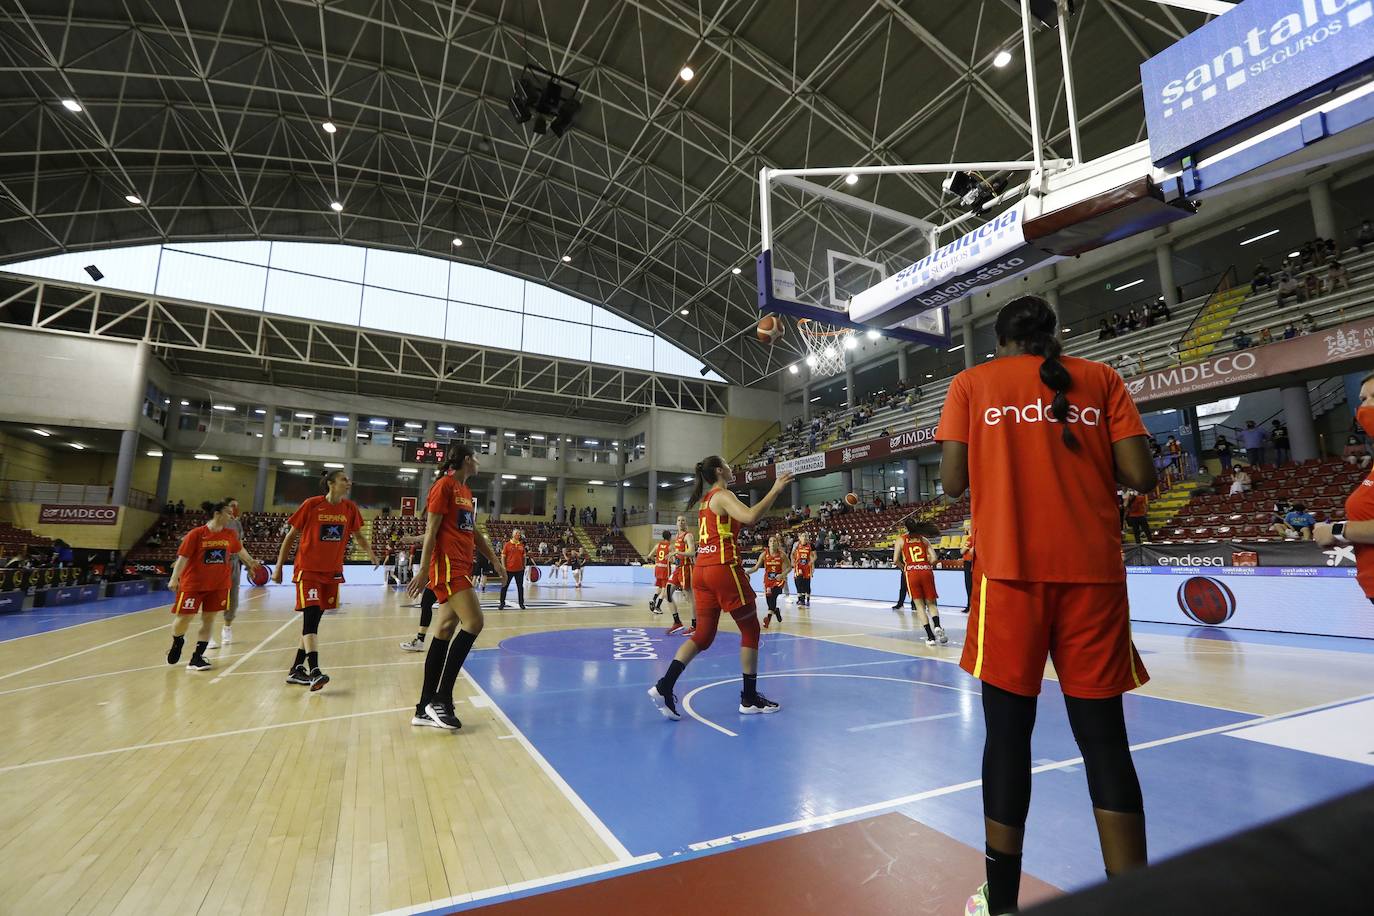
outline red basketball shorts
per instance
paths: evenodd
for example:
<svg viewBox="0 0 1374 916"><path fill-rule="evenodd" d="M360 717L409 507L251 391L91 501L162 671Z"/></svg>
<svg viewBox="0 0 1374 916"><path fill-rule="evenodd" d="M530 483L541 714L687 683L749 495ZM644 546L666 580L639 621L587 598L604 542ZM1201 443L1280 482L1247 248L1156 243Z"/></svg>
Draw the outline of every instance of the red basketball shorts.
<svg viewBox="0 0 1374 916"><path fill-rule="evenodd" d="M338 589L343 577L339 574L311 572L301 570L294 574L293 581L296 586L296 610L302 610L307 607L317 607L323 610L332 610L338 607Z"/></svg>
<svg viewBox="0 0 1374 916"><path fill-rule="evenodd" d="M933 602L938 598L933 570L929 569L907 569L905 572L906 582L909 594L912 599Z"/></svg>
<svg viewBox="0 0 1374 916"><path fill-rule="evenodd" d="M179 591L176 595L175 603L172 608L172 613L178 615L193 615L199 612L212 613L222 612L228 607L229 589L218 589L210 591Z"/></svg>
<svg viewBox="0 0 1374 916"><path fill-rule="evenodd" d="M693 588L692 579L692 566L684 565L674 569L669 579L669 583L675 587L682 590L689 590Z"/></svg>
<svg viewBox="0 0 1374 916"><path fill-rule="evenodd" d="M435 594L437 603L445 603L453 596L461 592L472 588L471 563L456 562L451 558L443 555L434 557L431 562L428 588ZM466 569L467 573L460 573L459 569Z"/></svg>
<svg viewBox="0 0 1374 916"><path fill-rule="evenodd" d="M1039 695L1047 658L1051 659L1063 693L1077 698L1098 699L1116 696L1145 684L1150 678L1132 642L1126 583L1050 583L991 580L980 574L976 576L961 667L975 677L1023 697Z"/></svg>
<svg viewBox="0 0 1374 916"><path fill-rule="evenodd" d="M754 605L755 595L746 573L737 565L708 565L700 567L694 574L693 587L694 604L699 614L706 611L716 610L732 612L740 608Z"/></svg>
<svg viewBox="0 0 1374 916"><path fill-rule="evenodd" d="M662 588L669 584L669 572L667 567L657 567L656 565L654 572L655 577L654 582L656 588Z"/></svg>

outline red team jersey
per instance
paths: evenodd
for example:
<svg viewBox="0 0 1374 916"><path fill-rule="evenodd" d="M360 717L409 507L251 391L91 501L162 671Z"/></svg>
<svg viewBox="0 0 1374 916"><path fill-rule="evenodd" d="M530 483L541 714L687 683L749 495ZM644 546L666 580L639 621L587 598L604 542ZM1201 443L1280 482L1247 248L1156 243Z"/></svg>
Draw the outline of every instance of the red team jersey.
<svg viewBox="0 0 1374 916"><path fill-rule="evenodd" d="M733 529L733 521L730 517L718 515L708 508L710 500L720 488L714 488L703 497L699 514L699 523L697 557L697 566L730 565L739 565L740 559Z"/></svg>
<svg viewBox="0 0 1374 916"><path fill-rule="evenodd" d="M672 545L667 541L659 541L655 548L654 556L655 566L666 569L669 564L669 558Z"/></svg>
<svg viewBox="0 0 1374 916"><path fill-rule="evenodd" d="M685 555L685 551L688 549L686 532L680 532L672 542L673 568L670 580L677 588L688 589L692 588L692 557Z"/></svg>
<svg viewBox="0 0 1374 916"><path fill-rule="evenodd" d="M208 526L203 525L191 530L182 540L177 556L187 558L187 563L180 578L180 591L190 593L229 591L231 585L231 559L243 549L238 537L232 530L224 529L218 532L211 531Z"/></svg>
<svg viewBox="0 0 1374 916"><path fill-rule="evenodd" d="M291 526L301 531L294 562L295 573L341 574L350 537L363 527L363 518L354 501L345 498L337 504L330 503L324 495L306 499L288 521Z"/></svg>
<svg viewBox="0 0 1374 916"><path fill-rule="evenodd" d="M1345 518L1350 521L1364 521L1374 519L1374 472L1362 481L1347 498L1345 502ZM1354 544L1357 582L1368 598L1374 598L1374 544Z"/></svg>
<svg viewBox="0 0 1374 916"><path fill-rule="evenodd" d="M443 476L431 487L427 498L426 512L443 515L437 534L433 558L436 563L442 558L447 560L455 572L469 577L472 571L475 547L475 506L470 489L454 476Z"/></svg>
<svg viewBox="0 0 1374 916"><path fill-rule="evenodd" d="M710 499L721 489L717 487L708 492L702 499L698 515L699 521L694 578L694 601L699 616L716 611L744 613L743 609L752 607L755 597L746 574L741 567L741 559L735 539L733 521L730 517L718 515L709 509Z"/></svg>
<svg viewBox="0 0 1374 916"><path fill-rule="evenodd" d="M919 538L909 538L903 534L901 553L905 570L933 570L933 557L925 542Z"/></svg>
<svg viewBox="0 0 1374 916"><path fill-rule="evenodd" d="M764 563L764 584L766 589L782 588L785 583L783 570L784 566L784 557L781 553L775 554L771 552L765 552L763 559Z"/></svg>
<svg viewBox="0 0 1374 916"><path fill-rule="evenodd" d="M810 545L799 545L794 549L793 558L794 576L800 576L804 578L812 577L813 549Z"/></svg>

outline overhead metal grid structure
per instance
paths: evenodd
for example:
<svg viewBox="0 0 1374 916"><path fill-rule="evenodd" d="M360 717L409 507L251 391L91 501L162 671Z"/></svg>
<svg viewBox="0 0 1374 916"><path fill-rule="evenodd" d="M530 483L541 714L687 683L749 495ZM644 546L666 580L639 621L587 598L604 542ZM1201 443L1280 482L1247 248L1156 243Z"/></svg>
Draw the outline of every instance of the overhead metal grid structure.
<svg viewBox="0 0 1374 916"><path fill-rule="evenodd" d="M0 262L124 244L248 238L345 242L459 258L539 282L604 306L679 345L735 384L757 383L799 357L798 340L758 346L752 260L758 246L756 177L761 167L1023 158L1032 148L1022 68L1019 0L937 3L890 0L725 0L701 5L678 0L272 0L81 2L74 0L13 0L0 9ZM1142 0L1083 1L1069 24L1085 159L1144 137L1138 64L1202 24L1207 14ZM530 61L579 82L584 104L569 134L536 136L506 111L513 81ZM844 191L940 223L959 213L939 190L940 176L900 175L867 179ZM1059 81L1041 80L1046 157L1068 158L1067 121ZM1058 42L1036 41L1037 65L1057 73ZM1003 49L1012 53L1010 66L992 64Z"/></svg>

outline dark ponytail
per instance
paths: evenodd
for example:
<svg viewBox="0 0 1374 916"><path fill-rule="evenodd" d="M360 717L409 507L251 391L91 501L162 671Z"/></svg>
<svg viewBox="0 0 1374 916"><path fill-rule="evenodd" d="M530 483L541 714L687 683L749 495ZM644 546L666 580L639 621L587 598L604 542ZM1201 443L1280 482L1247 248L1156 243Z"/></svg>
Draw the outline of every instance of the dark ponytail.
<svg viewBox="0 0 1374 916"><path fill-rule="evenodd" d="M438 475L442 477L452 470L461 469L468 458L477 454L469 445L451 445L446 460L439 468Z"/></svg>
<svg viewBox="0 0 1374 916"><path fill-rule="evenodd" d="M345 472L340 469L326 469L322 474L320 479L321 493L328 494L330 486L333 482L336 476Z"/></svg>
<svg viewBox="0 0 1374 916"><path fill-rule="evenodd" d="M687 503L688 508L697 504L705 493L716 484L718 470L726 465L724 461L719 455L712 455L696 463L694 470L695 478L692 492Z"/></svg>
<svg viewBox="0 0 1374 916"><path fill-rule="evenodd" d="M226 509L227 505L225 501L212 502L207 500L201 503L201 508L208 516L212 517L216 514Z"/></svg>
<svg viewBox="0 0 1374 916"><path fill-rule="evenodd" d="M995 329L1000 345L1015 343L1027 354L1043 357L1039 373L1041 381L1055 394L1049 411L1055 420L1062 424L1062 440L1070 447L1077 446L1077 440L1067 421L1070 407L1066 392L1072 387L1072 378L1059 359L1063 348L1057 334L1059 317L1044 298L1029 295L1015 298L1002 307L996 320Z"/></svg>

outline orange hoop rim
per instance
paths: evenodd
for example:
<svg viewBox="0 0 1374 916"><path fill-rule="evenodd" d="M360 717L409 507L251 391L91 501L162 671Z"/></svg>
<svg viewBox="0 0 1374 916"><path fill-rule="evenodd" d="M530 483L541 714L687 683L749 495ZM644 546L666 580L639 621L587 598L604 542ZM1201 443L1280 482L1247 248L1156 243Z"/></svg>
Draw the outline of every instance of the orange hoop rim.
<svg viewBox="0 0 1374 916"><path fill-rule="evenodd" d="M804 317L798 319L798 329L800 333L815 337L838 337L851 333L850 329L842 328L831 331L821 331L815 330L805 327L805 325L816 323L813 319Z"/></svg>

